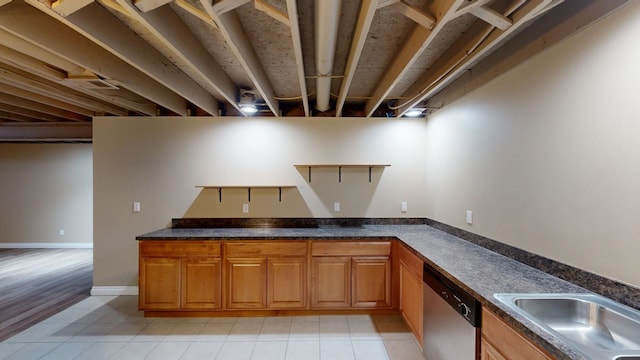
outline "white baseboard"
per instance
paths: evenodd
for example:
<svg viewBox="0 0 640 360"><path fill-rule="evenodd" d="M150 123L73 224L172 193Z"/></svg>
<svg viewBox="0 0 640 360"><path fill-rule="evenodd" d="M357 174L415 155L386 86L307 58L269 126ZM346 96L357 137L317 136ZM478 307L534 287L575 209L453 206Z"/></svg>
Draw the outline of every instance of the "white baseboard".
<svg viewBox="0 0 640 360"><path fill-rule="evenodd" d="M109 296L130 295L138 295L138 286L93 286L91 290L91 296Z"/></svg>
<svg viewBox="0 0 640 360"><path fill-rule="evenodd" d="M93 243L0 243L0 248L93 248Z"/></svg>

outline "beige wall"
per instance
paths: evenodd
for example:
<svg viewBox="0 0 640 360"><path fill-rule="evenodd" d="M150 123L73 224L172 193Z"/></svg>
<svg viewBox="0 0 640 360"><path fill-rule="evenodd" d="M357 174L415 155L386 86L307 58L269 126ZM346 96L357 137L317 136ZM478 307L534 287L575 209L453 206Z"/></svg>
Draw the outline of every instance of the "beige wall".
<svg viewBox="0 0 640 360"><path fill-rule="evenodd" d="M54 243L66 245L77 244L89 247L93 240L92 195L92 144L0 144L0 246L18 243L18 246L26 246L29 244ZM58 234L62 228L65 232L64 237Z"/></svg>
<svg viewBox="0 0 640 360"><path fill-rule="evenodd" d="M640 47L635 46L640 32L640 2L633 3L583 32L523 64L432 116L427 123L427 216L621 281L640 286L640 272L637 264L640 251L640 82ZM474 223L470 226L465 223L465 210L474 210Z"/></svg>
<svg viewBox="0 0 640 360"><path fill-rule="evenodd" d="M107 117L94 119L94 286L137 285L137 252L136 235L169 226L171 218L192 217L425 217L425 169L424 119L282 118L120 118ZM242 214L242 204L247 202L247 190L223 190L223 201L219 203L217 190L200 190L195 185L290 185L298 187L284 191L281 203L276 189L252 191L249 214ZM307 180L307 168L296 169L293 164L392 164L389 168L373 170L373 181L368 183L368 169L343 169L342 182L338 184L338 169L313 169L311 184ZM141 213L133 213L133 201L141 201ZM401 201L408 201L408 213L400 213ZM341 203L341 212L334 213L332 204L337 201Z"/></svg>

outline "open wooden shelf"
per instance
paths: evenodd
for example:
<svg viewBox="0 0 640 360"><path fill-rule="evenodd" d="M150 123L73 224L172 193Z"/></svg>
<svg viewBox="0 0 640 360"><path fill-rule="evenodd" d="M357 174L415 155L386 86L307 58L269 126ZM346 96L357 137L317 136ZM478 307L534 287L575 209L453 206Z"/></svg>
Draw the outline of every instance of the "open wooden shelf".
<svg viewBox="0 0 640 360"><path fill-rule="evenodd" d="M390 164L297 164L293 167L308 167L308 182L311 182L311 172L312 168L338 168L338 181L341 182L342 175L342 168L369 168L369 182L373 181L371 176L373 168L381 168L390 167Z"/></svg>
<svg viewBox="0 0 640 360"><path fill-rule="evenodd" d="M252 201L251 200L251 189L278 189L279 201L282 202L282 189L293 188L297 187L294 185L199 185L195 188L212 189L218 189L219 197L219 202L222 202L222 189L247 189L248 195L248 202Z"/></svg>

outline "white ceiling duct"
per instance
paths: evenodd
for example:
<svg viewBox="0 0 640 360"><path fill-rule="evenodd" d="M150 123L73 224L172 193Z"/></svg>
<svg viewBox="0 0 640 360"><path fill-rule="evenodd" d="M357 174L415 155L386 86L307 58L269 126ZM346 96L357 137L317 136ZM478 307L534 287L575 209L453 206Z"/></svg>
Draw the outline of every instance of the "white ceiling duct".
<svg viewBox="0 0 640 360"><path fill-rule="evenodd" d="M316 72L317 77L316 84L316 109L319 111L325 111L329 109L331 85L331 78L334 61L341 7L341 0L324 0L315 2L315 26Z"/></svg>

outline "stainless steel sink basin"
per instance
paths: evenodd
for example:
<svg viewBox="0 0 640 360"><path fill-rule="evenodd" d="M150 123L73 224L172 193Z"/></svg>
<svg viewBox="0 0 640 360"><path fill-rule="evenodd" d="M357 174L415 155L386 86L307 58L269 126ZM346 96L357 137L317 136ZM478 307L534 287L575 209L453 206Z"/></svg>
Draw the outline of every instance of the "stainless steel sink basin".
<svg viewBox="0 0 640 360"><path fill-rule="evenodd" d="M578 351L593 359L632 360L640 360L640 312L601 296L590 294L494 294L497 299L539 326L546 331L562 340Z"/></svg>

